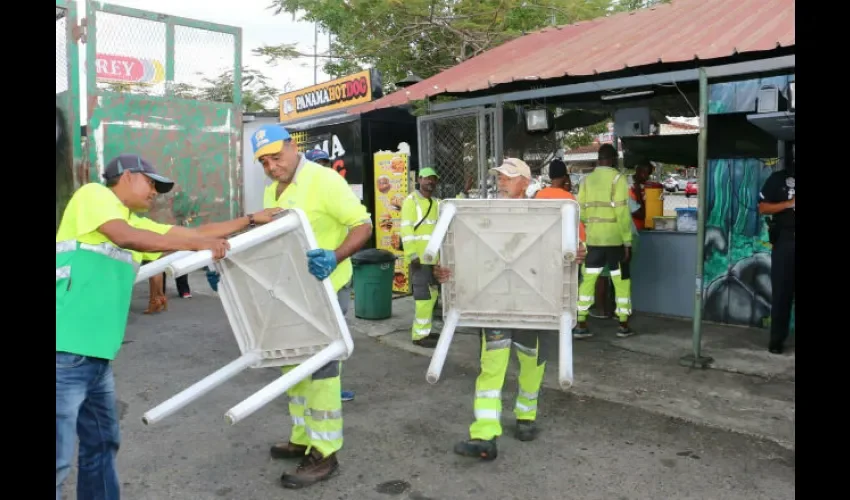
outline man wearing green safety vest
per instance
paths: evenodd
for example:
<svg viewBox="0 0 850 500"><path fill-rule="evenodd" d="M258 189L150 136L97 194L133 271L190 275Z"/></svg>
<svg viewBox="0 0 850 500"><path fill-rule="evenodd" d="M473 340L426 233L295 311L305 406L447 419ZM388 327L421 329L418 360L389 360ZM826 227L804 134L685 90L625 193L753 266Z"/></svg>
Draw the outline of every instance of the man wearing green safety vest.
<svg viewBox="0 0 850 500"><path fill-rule="evenodd" d="M152 165L137 155L123 154L108 162L103 174L106 184L88 183L76 191L65 208L56 236L56 499L61 499L62 486L70 471L75 446L79 438L77 499L114 499L120 498L120 486L115 461L120 441L119 427L115 407L115 388L111 364L123 342L135 278L142 258L157 259L161 252L183 250L211 250L215 259L223 258L229 246L225 236L258 223L268 223L279 210L269 210L230 221L203 225L192 229L158 223L135 214L148 211L158 193L168 193L175 182L158 174Z"/></svg>
<svg viewBox="0 0 850 500"><path fill-rule="evenodd" d="M407 196L402 205L401 216L401 235L405 261L409 262L415 307L415 318L412 327L412 340L415 345L428 348L435 348L439 335L431 333L433 314L438 295L437 284L433 276L433 266L422 264L420 260L435 228L438 218L440 200L433 195L440 175L432 168L428 167L419 170L419 189Z"/></svg>
<svg viewBox="0 0 850 500"><path fill-rule="evenodd" d="M263 204L267 208L300 209L306 214L320 248L307 252L309 271L319 280L329 279L337 294L344 315L350 301L350 281L354 270L349 257L365 245L373 232L369 214L343 177L337 172L307 160L298 150L298 146L285 128L279 125L267 125L257 130L251 138L255 159L261 163L265 173L274 182L265 189ZM294 472L281 474L282 486L289 488L302 488L330 478L338 469L337 453L343 446L343 428L340 374L342 362L332 361L289 390L289 409L293 424L289 441L271 446L271 456L278 459L300 458L301 462ZM285 372L295 367L284 367Z"/></svg>
<svg viewBox="0 0 850 500"><path fill-rule="evenodd" d="M620 322L617 333L618 338L634 335L627 322L631 313L629 260L631 256L632 234L632 219L629 204L629 190L626 177L614 168L618 155L616 150L611 144L604 144L599 148L597 168L583 179L577 198L581 208L581 219L586 225L587 256L582 269L583 278L578 291L578 324L574 332L574 338L586 338L592 336L587 326L587 318L594 299L594 295L597 279L607 265L614 286L616 305L616 313Z"/></svg>

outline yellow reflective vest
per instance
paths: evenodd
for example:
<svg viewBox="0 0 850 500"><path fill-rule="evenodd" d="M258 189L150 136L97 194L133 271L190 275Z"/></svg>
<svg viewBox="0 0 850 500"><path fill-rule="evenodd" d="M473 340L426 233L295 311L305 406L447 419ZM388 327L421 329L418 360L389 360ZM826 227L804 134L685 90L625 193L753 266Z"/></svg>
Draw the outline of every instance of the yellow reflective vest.
<svg viewBox="0 0 850 500"><path fill-rule="evenodd" d="M401 216L401 234L405 259L407 263L416 258L421 258L435 228L438 218L440 200L433 196L430 200L421 195L417 190L406 197L402 205ZM432 204L429 211L429 203ZM418 223L418 228L414 229Z"/></svg>
<svg viewBox="0 0 850 500"><path fill-rule="evenodd" d="M626 176L612 167L600 166L584 178L580 187L577 199L581 208L581 220L586 224L586 245L591 246L631 246L632 238L632 219L628 204L629 196Z"/></svg>

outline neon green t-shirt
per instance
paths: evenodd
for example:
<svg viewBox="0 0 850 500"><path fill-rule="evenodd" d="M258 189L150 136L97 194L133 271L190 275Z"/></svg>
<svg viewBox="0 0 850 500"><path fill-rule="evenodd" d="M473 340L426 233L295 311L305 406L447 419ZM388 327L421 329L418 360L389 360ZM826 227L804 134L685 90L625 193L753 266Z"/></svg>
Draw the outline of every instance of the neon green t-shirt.
<svg viewBox="0 0 850 500"><path fill-rule="evenodd" d="M111 281L104 287L91 286L96 276L89 274L81 275L83 285L72 290L69 280L67 289L57 286L57 313L56 350L106 359L114 359L122 343L133 285L133 276L127 276L126 282L117 282L115 277L110 278L108 271L104 270L104 276ZM119 248L97 229L110 220L124 220L133 227L161 234L167 233L172 226L155 222L149 219L132 214L110 189L98 183L88 183L75 192L65 209L56 237L56 243L72 240L91 245L109 244ZM123 249L129 252L137 264L144 259L158 258L160 254L139 252ZM91 310L104 307L116 308L93 316ZM63 308L74 307L76 309L63 312Z"/></svg>
<svg viewBox="0 0 850 500"><path fill-rule="evenodd" d="M132 213L107 186L97 183L88 183L77 190L67 205L65 210L56 235L56 242L76 239L82 243L93 244L109 243L114 244L104 235L98 231L99 227L108 221L117 219L126 221L132 227L165 235L173 226L159 223ZM140 264L143 260L154 260L160 257L161 252L147 253L128 250L132 253L134 261Z"/></svg>
<svg viewBox="0 0 850 500"><path fill-rule="evenodd" d="M302 157L292 183L284 191L279 198L275 199L278 182L274 182L265 188L263 205L265 209L278 207L286 209L297 208L305 212L320 248L331 250L336 250L346 238L350 229L365 224L371 224L370 215L342 176L334 170L306 160ZM351 280L353 269L349 258L338 264L329 279L337 292Z"/></svg>

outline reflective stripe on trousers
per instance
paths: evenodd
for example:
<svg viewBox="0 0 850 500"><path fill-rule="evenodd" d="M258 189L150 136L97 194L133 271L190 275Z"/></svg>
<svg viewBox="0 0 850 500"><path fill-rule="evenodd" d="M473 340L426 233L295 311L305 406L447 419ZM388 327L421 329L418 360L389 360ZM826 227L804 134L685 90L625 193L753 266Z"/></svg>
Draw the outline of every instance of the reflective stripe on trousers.
<svg viewBox="0 0 850 500"><path fill-rule="evenodd" d="M589 314L589 309L594 303L595 299L596 283L603 268L588 268L582 265L582 269L583 279L578 288L578 298L577 302L578 316L578 321L586 321ZM632 313L630 296L631 292L630 287L630 279L626 280L622 279L622 271L618 269L610 272L611 281L614 287L616 308L615 312L621 322L626 322Z"/></svg>
<svg viewBox="0 0 850 500"><path fill-rule="evenodd" d="M516 346L519 365L518 392L513 412L518 420L536 420L539 394L544 374L551 339L557 340L557 335L553 333L528 330L495 330L485 329L482 334L481 355L481 371L476 380L476 391L474 403L475 420L470 427L470 438L486 440L492 439L502 434L501 417L502 404L501 397L510 356L511 345Z"/></svg>
<svg viewBox="0 0 850 500"><path fill-rule="evenodd" d="M293 425L289 442L308 447L308 451L314 447L324 456L328 456L340 450L343 444L343 425L341 391L341 374L342 364L338 361L332 361L321 368L310 377L303 380L287 391L289 398L289 410ZM344 315L347 311L350 300L350 287L347 285L338 291L338 299ZM295 366L289 366L282 369L284 374Z"/></svg>

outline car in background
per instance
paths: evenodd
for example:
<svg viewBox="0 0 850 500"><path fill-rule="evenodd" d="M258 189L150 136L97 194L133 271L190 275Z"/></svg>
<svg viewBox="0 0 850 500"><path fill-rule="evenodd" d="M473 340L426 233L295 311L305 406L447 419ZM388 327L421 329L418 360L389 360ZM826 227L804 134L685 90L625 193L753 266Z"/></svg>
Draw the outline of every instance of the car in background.
<svg viewBox="0 0 850 500"><path fill-rule="evenodd" d="M696 179L691 179L686 183L685 192L685 197L698 196L698 184Z"/></svg>
<svg viewBox="0 0 850 500"><path fill-rule="evenodd" d="M662 181L665 191L675 193L679 191L684 191L686 188L687 180L678 175L674 174L668 176Z"/></svg>

